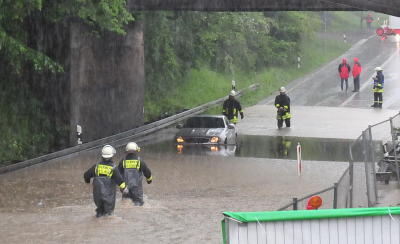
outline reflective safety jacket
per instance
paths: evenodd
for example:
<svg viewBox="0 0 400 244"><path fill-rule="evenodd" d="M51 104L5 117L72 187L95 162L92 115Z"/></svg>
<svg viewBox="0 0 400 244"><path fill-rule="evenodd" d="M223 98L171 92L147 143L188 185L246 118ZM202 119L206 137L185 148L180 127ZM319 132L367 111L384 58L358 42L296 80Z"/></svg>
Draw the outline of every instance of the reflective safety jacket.
<svg viewBox="0 0 400 244"><path fill-rule="evenodd" d="M126 155L125 159L120 161L118 168L119 172L123 175L124 179L127 184L129 189L132 189L132 187L136 187L141 186L140 182L142 181L142 176L144 175L145 177L147 182L152 181L152 175L150 170L147 166L145 162L140 159L135 153L130 153Z"/></svg>
<svg viewBox="0 0 400 244"><path fill-rule="evenodd" d="M383 93L384 89L384 76L382 72L383 71L378 71L376 77L374 77L373 88L373 92L382 93Z"/></svg>
<svg viewBox="0 0 400 244"><path fill-rule="evenodd" d="M95 202L100 201L110 202L111 203L115 201L115 187L116 183L122 189L126 187L126 185L117 169L116 171L111 160L104 160L94 165L90 168L84 173L84 179L86 183L90 183L90 179L93 178L93 195Z"/></svg>
<svg viewBox="0 0 400 244"><path fill-rule="evenodd" d="M290 97L285 94L281 94L275 97L275 107L278 109L277 114L277 119L284 119L282 120L288 119L292 117L290 113Z"/></svg>
<svg viewBox="0 0 400 244"><path fill-rule="evenodd" d="M223 108L222 113L228 118L230 122L236 124L238 121L238 113L244 114L243 113L242 108L240 102L235 99L226 99L223 104Z"/></svg>

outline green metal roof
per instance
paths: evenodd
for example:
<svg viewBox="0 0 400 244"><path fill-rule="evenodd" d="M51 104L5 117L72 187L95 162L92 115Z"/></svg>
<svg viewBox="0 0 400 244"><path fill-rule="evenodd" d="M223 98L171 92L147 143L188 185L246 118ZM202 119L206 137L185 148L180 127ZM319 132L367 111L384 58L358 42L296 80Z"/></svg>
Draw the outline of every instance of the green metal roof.
<svg viewBox="0 0 400 244"><path fill-rule="evenodd" d="M377 208L356 208L334 209L310 210L282 211L260 212L224 212L223 214L228 217L232 218L241 222L265 222L276 221L299 220L315 219L334 218L341 218L354 217L369 216L392 215L400 215L400 207L381 207Z"/></svg>

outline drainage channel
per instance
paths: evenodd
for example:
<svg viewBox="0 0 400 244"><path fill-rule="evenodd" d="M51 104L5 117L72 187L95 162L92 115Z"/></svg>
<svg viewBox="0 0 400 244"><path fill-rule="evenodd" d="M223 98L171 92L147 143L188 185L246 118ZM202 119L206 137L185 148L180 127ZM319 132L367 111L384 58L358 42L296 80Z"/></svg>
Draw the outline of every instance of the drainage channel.
<svg viewBox="0 0 400 244"><path fill-rule="evenodd" d="M185 145L181 147L177 147L173 141L165 141L145 146L148 151L163 153L173 153L185 155L229 156L242 157L266 158L285 159L297 160L297 145L301 144L302 160L325 161L335 161L344 162L349 161L349 146L354 140L342 139L320 138L304 138L298 137L276 136L238 135L237 145L223 145L219 146L201 145ZM356 146L353 151L353 155L354 161L363 161L363 157L361 149ZM375 146L376 155L380 154L381 150L379 142L374 142Z"/></svg>

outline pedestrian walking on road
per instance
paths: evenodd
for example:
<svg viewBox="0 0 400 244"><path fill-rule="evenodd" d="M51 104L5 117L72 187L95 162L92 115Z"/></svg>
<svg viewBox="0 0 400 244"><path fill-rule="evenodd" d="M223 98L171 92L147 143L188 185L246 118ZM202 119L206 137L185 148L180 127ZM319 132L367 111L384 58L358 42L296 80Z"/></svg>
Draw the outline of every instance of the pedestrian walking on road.
<svg viewBox="0 0 400 244"><path fill-rule="evenodd" d="M119 162L118 168L126 183L129 190L130 191L123 194L123 198L129 197L133 202L135 206L141 206L144 204L143 197L143 187L142 183L143 179L143 174L146 178L146 182L151 185L152 181L152 175L150 170L147 166L145 162L136 154L140 151L140 147L134 142L129 142L126 146L125 150L126 154L125 158Z"/></svg>
<svg viewBox="0 0 400 244"><path fill-rule="evenodd" d="M113 212L115 207L116 193L116 183L120 188L121 192L128 192L126 185L121 176L118 170L115 170L114 165L112 159L115 154L115 149L109 145L105 145L102 149L101 153L102 157L102 162L97 163L87 170L84 174L84 179L86 183L90 183L90 179L93 178L93 197L96 207L96 217L111 215Z"/></svg>
<svg viewBox="0 0 400 244"><path fill-rule="evenodd" d="M362 71L362 68L358 58L354 58L354 62L352 72L353 78L354 88L353 92L359 92L360 86L360 75Z"/></svg>
<svg viewBox="0 0 400 244"><path fill-rule="evenodd" d="M367 28L370 30L372 26L371 27L373 20L374 22L374 19L372 15L370 14L372 13L368 13L368 15L366 17Z"/></svg>
<svg viewBox="0 0 400 244"><path fill-rule="evenodd" d="M231 123L236 124L238 121L238 115L240 112L241 119L245 118L244 117L244 115L240 102L235 99L236 92L233 90L232 89L230 93L228 99L224 101L223 106L222 112L228 119Z"/></svg>
<svg viewBox="0 0 400 244"><path fill-rule="evenodd" d="M343 84L345 81L346 88L346 92L348 89L348 80L350 73L351 69L349 64L347 63L347 59L343 57L342 62L338 67L338 70L341 81L341 89L343 92Z"/></svg>
<svg viewBox="0 0 400 244"><path fill-rule="evenodd" d="M290 120L291 116L290 111L290 99L288 95L287 96L285 87L281 87L279 90L280 94L276 96L275 101L275 106L278 110L277 111L277 121L278 129L281 129L283 125L283 121L285 121L285 123L286 127L290 127Z"/></svg>
<svg viewBox="0 0 400 244"><path fill-rule="evenodd" d="M370 107L381 108L382 108L383 102L384 81L383 69L380 67L376 67L375 70L377 72L375 77L373 77L373 84L374 100L374 104Z"/></svg>

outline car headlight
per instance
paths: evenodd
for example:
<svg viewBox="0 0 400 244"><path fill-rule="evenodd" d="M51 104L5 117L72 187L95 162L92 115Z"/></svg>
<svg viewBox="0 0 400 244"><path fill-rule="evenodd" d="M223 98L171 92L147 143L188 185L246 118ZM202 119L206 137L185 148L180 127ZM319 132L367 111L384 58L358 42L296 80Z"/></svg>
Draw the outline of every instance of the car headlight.
<svg viewBox="0 0 400 244"><path fill-rule="evenodd" d="M210 138L210 143L218 143L220 139L219 137L214 137L216 136Z"/></svg>
<svg viewBox="0 0 400 244"><path fill-rule="evenodd" d="M184 139L180 136L176 138L177 143L183 143L184 141Z"/></svg>

